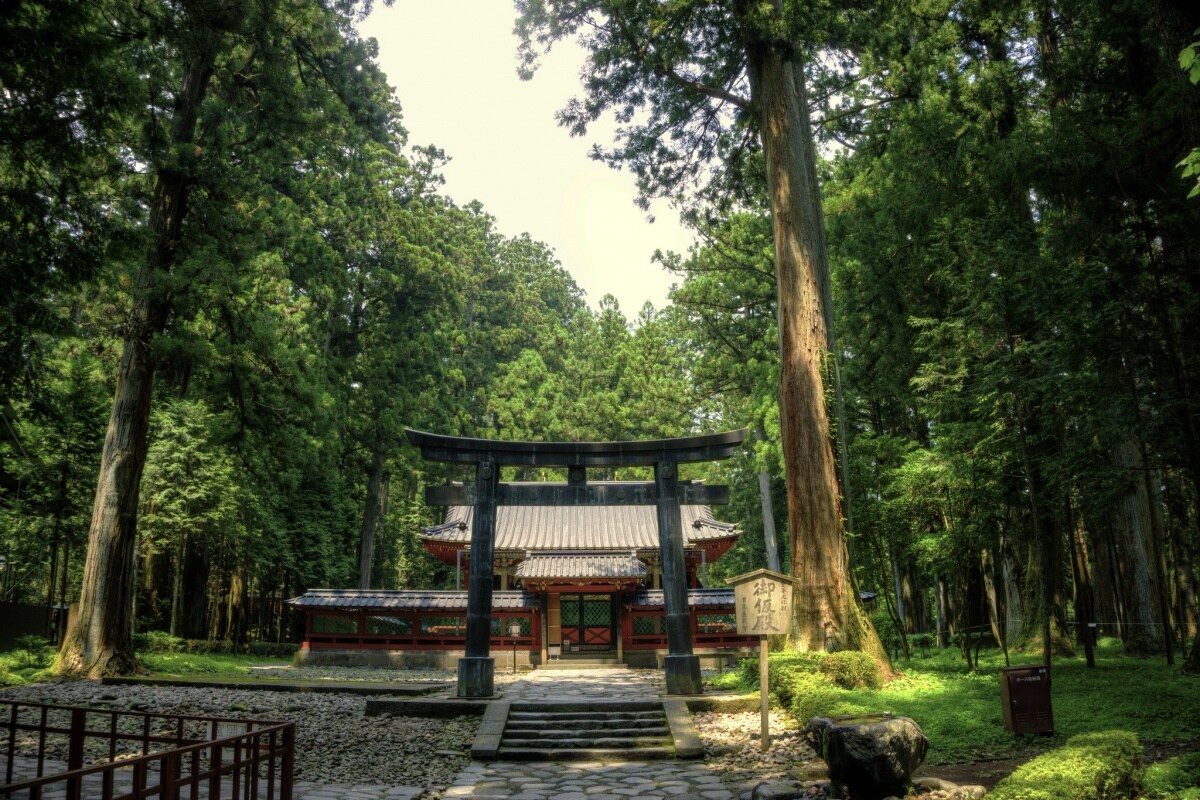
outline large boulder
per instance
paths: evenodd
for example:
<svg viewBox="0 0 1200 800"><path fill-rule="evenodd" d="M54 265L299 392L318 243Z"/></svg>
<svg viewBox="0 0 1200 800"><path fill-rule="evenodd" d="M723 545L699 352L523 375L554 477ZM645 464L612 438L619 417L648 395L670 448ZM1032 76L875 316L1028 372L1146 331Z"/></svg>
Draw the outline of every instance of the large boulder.
<svg viewBox="0 0 1200 800"><path fill-rule="evenodd" d="M921 765L928 750L929 741L912 718L883 714L873 714L853 717L814 718L807 723L804 731L809 742L828 765L829 775L834 797L848 797L852 800L880 800L892 796L904 797L909 786L912 773Z"/></svg>

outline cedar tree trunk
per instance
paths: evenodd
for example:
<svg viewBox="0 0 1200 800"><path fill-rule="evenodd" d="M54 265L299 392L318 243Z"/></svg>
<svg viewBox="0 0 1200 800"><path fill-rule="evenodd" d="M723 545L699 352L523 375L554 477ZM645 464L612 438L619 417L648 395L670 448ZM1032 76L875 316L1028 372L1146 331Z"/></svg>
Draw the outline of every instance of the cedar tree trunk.
<svg viewBox="0 0 1200 800"><path fill-rule="evenodd" d="M136 667L132 644L132 604L137 511L141 479L148 447L147 437L155 366L151 348L153 338L164 330L172 302L160 283L174 265L192 179L184 169L175 164L158 170L150 217L151 242L146 261L136 279L133 303L126 327L112 410L103 449L90 527L78 615L64 642L55 669L59 674L93 677L132 672ZM194 46L185 56L182 88L176 99L171 141L175 153L185 152L195 138L197 116L213 72L219 35L212 30L194 33Z"/></svg>
<svg viewBox="0 0 1200 800"><path fill-rule="evenodd" d="M851 577L840 509L838 481L827 413L823 372L829 352L829 274L803 68L783 42L755 41L746 45L753 109L757 116L765 155L775 245L781 370L779 396L788 503L792 574L800 590L794 593L793 643L801 650L864 650L888 664L886 653L867 617Z"/></svg>

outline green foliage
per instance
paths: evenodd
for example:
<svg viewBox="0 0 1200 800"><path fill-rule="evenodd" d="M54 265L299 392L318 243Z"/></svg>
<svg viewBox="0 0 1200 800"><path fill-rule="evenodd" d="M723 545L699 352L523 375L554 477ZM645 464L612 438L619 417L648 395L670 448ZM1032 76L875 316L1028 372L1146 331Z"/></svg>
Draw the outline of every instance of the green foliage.
<svg viewBox="0 0 1200 800"><path fill-rule="evenodd" d="M292 656L298 648L298 644L254 641L240 645L228 640L202 640L184 639L162 631L147 631L134 634L133 639L135 648L144 659L148 655L175 654L200 655L227 655L276 658Z"/></svg>
<svg viewBox="0 0 1200 800"><path fill-rule="evenodd" d="M862 688L877 689L883 685L883 675L880 663L871 655L861 651L837 651L826 655L822 664L822 670L833 683L841 688L852 689Z"/></svg>
<svg viewBox="0 0 1200 800"><path fill-rule="evenodd" d="M781 702L797 721L806 721L817 716L830 717L858 713L846 703L850 700L847 692L833 684L825 675L818 673L800 673L793 676L789 683L781 683L778 694Z"/></svg>
<svg viewBox="0 0 1200 800"><path fill-rule="evenodd" d="M1029 761L999 783L988 796L997 800L1117 800L1131 797L1140 785L1143 769L1141 762L1141 747L1135 734L1127 731L1112 730L1094 733L1080 734L1069 739L1064 746Z"/></svg>
<svg viewBox="0 0 1200 800"><path fill-rule="evenodd" d="M1191 44L1179 53L1178 58L1179 65L1187 74L1192 84L1200 85L1200 40ZM1196 183L1186 196L1190 199L1200 196L1200 148L1193 148L1179 165L1182 169L1182 178L1195 178Z"/></svg>
<svg viewBox="0 0 1200 800"><path fill-rule="evenodd" d="M12 663L15 668L29 670L41 670L49 666L53 658L54 651L50 643L45 637L37 635L24 635L18 638L18 648L12 652Z"/></svg>
<svg viewBox="0 0 1200 800"><path fill-rule="evenodd" d="M869 687L876 688L882 684L882 672L879 663L869 655L858 651L845 651L826 653L787 651L771 654L768 666L771 691L783 707L788 709L798 720L803 721L815 716L834 716L845 713L856 713L846 704L853 700L851 689ZM741 661L734 673L736 685L744 691L757 691L759 686L759 661L752 658Z"/></svg>
<svg viewBox="0 0 1200 800"><path fill-rule="evenodd" d="M1144 790L1144 797L1156 800L1200 800L1200 752L1194 752L1172 757L1164 761L1149 765L1146 769L1143 782Z"/></svg>
<svg viewBox="0 0 1200 800"><path fill-rule="evenodd" d="M1061 745L1068 737L1112 729L1126 729L1147 741L1190 741L1200 736L1200 698L1195 678L1156 660L1123 656L1119 640L1105 640L1098 649L1096 669L1089 669L1081 658L1056 660L1052 674L1052 700L1056 732L1053 737L1022 737L1009 734L1003 726L998 670L1005 665L1001 652L984 650L978 670L967 670L952 649L925 656L916 654L904 664L905 669L880 688L845 689L834 684L824 671L824 654L777 653L770 658L771 687L781 703L802 722L816 715L851 715L887 711L915 719L930 740L929 764L999 759ZM725 688L749 692L758 690L758 663L748 658L725 678Z"/></svg>
<svg viewBox="0 0 1200 800"><path fill-rule="evenodd" d="M196 652L183 652L161 653L142 652L138 657L143 668L153 675L172 676L201 675L222 675L234 677L246 675L252 666L270 662L261 656L215 652L202 653ZM278 664L283 665L290 662L280 660Z"/></svg>
<svg viewBox="0 0 1200 800"><path fill-rule="evenodd" d="M23 635L17 639L17 647L5 653L0 653L0 686L13 686L39 682L47 679L50 675L50 669L54 656L54 650L45 637L34 635Z"/></svg>
<svg viewBox="0 0 1200 800"><path fill-rule="evenodd" d="M133 634L133 642L135 650L144 653L177 653L184 652L184 639L170 634L164 631L151 630Z"/></svg>

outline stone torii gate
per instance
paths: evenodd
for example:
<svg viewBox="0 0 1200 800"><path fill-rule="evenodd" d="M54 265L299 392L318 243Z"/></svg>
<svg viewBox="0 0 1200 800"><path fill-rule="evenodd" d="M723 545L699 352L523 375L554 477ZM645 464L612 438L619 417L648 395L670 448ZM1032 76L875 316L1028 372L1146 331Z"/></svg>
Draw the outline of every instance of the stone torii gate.
<svg viewBox="0 0 1200 800"><path fill-rule="evenodd" d="M438 506L473 506L465 652L458 664L457 691L458 697L491 697L494 693L494 660L490 655L491 620L496 506L506 504L558 506L656 505L668 651L664 660L667 694L693 695L702 693L699 658L694 654L688 605L681 505L711 505L728 503L728 488L678 480L678 464L717 460L731 457L745 438L747 430L673 439L606 442L517 442L448 436L406 429L406 435L426 460L475 465L475 483L426 488L426 503ZM654 482L609 485L587 484L587 467L653 466ZM500 483L499 474L502 466L567 467L569 480L564 484Z"/></svg>

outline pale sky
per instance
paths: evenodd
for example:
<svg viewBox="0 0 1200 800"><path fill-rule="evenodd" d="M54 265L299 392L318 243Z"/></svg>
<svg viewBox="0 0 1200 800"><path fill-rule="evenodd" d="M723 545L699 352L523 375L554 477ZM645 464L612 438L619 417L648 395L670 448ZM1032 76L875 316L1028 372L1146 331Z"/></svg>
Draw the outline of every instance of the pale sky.
<svg viewBox="0 0 1200 800"><path fill-rule="evenodd" d="M616 296L626 317L633 320L647 299L660 309L666 305L667 290L677 279L649 260L656 248L685 253L693 238L678 222L677 213L664 204L653 208L654 224L634 203L634 179L630 174L614 170L587 157L592 143L611 144L611 130L596 126L586 138L572 138L553 116L571 97L579 95L582 52L569 43L559 43L530 82L517 78L516 37L511 33L516 14L509 0L398 0L389 8L379 3L360 31L379 40L379 62L398 94L410 145L440 147L452 160L445 168L445 193L461 205L477 198L495 219L499 232L512 237L524 232L554 248L560 261L584 290L593 309L607 292Z"/></svg>

